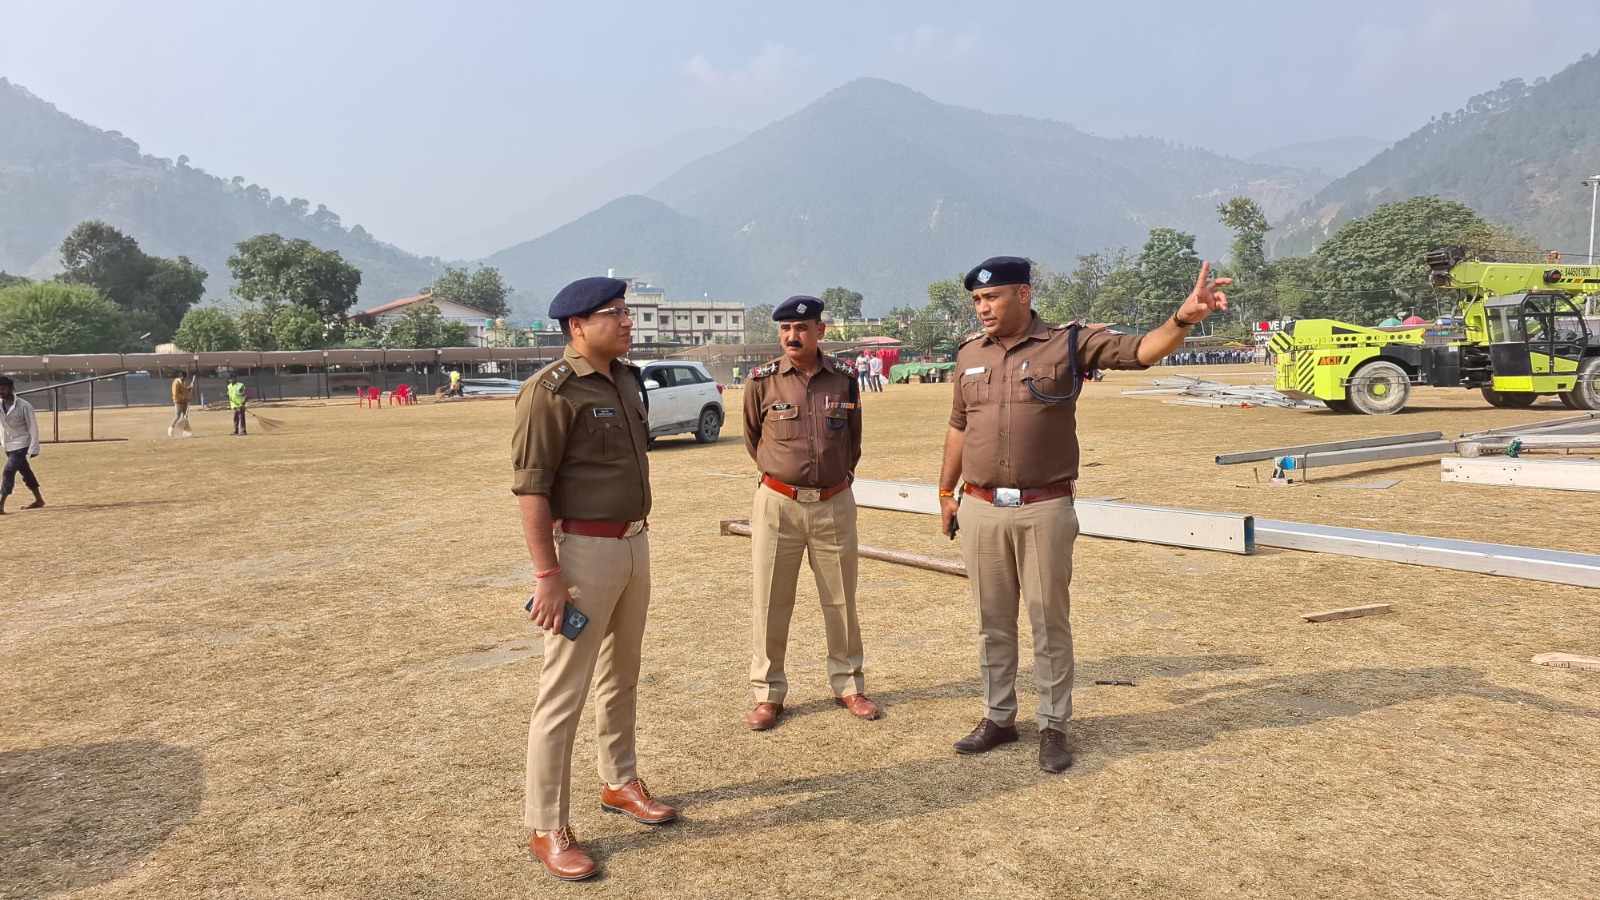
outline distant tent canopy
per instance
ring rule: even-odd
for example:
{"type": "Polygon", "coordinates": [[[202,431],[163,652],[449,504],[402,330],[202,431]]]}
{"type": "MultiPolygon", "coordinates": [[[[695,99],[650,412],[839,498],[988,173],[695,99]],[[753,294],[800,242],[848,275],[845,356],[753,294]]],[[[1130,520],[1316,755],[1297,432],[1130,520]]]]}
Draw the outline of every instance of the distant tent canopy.
{"type": "Polygon", "coordinates": [[[1404,325],[1424,325],[1428,324],[1427,320],[1419,316],[1413,315],[1404,320],[1401,324],[1404,325]]]}
{"type": "Polygon", "coordinates": [[[1386,318],[1379,323],[1378,327],[1391,327],[1400,326],[1404,324],[1399,318],[1394,317],[1390,317],[1386,318]]]}

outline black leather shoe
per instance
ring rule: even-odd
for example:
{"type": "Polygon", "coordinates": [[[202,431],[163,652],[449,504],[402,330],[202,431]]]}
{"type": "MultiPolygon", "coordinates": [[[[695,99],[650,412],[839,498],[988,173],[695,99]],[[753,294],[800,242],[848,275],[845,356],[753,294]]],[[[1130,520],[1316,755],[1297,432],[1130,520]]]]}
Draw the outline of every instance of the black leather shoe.
{"type": "Polygon", "coordinates": [[[1000,726],[985,717],[971,733],[954,744],[955,751],[962,754],[975,754],[987,752],[1002,744],[1015,742],[1019,739],[1017,729],[1013,726],[1000,726]]]}
{"type": "Polygon", "coordinates": [[[1073,755],[1067,743],[1066,736],[1062,731],[1050,728],[1044,728],[1040,730],[1039,767],[1046,772],[1057,773],[1064,771],[1072,765],[1073,755]]]}

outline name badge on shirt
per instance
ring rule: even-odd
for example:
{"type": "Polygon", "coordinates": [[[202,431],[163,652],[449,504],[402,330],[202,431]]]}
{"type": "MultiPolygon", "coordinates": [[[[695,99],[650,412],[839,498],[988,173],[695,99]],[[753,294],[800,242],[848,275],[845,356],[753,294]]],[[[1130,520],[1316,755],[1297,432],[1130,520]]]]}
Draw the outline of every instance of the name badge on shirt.
{"type": "Polygon", "coordinates": [[[593,411],[594,417],[601,418],[616,417],[616,410],[613,408],[595,408],[593,411]]]}
{"type": "Polygon", "coordinates": [[[967,376],[981,374],[986,371],[986,367],[980,366],[967,369],[963,372],[963,376],[967,376]]]}
{"type": "Polygon", "coordinates": [[[775,403],[770,408],[774,410],[786,410],[794,408],[794,405],[790,403],[775,403]]]}

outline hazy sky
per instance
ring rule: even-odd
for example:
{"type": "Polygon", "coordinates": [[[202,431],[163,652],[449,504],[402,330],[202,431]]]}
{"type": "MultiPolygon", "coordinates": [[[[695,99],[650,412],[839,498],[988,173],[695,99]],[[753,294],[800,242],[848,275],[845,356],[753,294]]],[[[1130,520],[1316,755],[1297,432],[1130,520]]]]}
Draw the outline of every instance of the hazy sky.
{"type": "Polygon", "coordinates": [[[160,2],[0,0],[0,73],[83,121],[123,133],[157,156],[188,155],[197,167],[329,206],[350,223],[417,253],[515,215],[561,182],[627,150],[657,144],[687,129],[721,125],[753,129],[792,112],[851,78],[872,75],[908,85],[944,103],[1062,120],[1101,135],[1145,134],[1239,155],[1301,141],[1353,134],[1393,140],[1507,78],[1550,75],[1587,52],[1600,51],[1600,4],[1593,0],[1213,0],[1209,2],[815,2],[783,5],[746,2],[541,3],[396,0],[164,0],[160,2]]]}

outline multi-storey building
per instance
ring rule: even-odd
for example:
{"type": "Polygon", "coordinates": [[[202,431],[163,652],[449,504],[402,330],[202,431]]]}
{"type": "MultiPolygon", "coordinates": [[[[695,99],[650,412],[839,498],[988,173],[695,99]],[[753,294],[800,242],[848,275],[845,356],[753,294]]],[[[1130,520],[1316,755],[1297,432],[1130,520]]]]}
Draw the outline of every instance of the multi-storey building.
{"type": "Polygon", "coordinates": [[[716,343],[720,337],[724,343],[742,343],[744,338],[746,309],[743,302],[705,299],[697,300],[667,300],[663,289],[641,280],[623,277],[630,285],[626,301],[633,312],[635,343],[685,344],[690,345],[716,343]]]}

